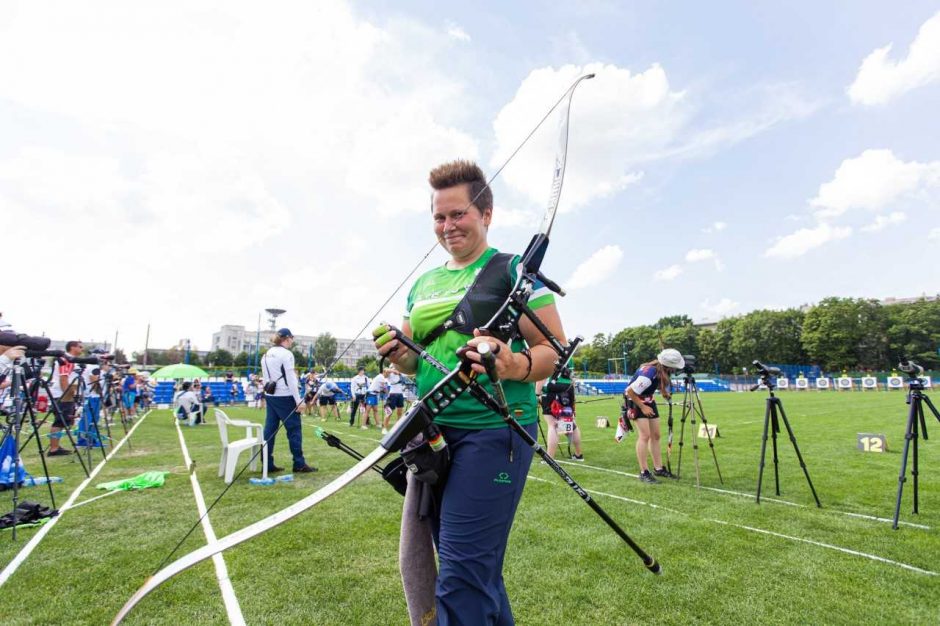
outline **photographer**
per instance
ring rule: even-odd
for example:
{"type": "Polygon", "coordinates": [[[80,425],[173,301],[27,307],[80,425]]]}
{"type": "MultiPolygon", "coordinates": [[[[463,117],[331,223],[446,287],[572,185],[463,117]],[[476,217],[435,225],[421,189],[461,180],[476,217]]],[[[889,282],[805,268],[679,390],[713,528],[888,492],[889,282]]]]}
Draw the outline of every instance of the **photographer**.
{"type": "Polygon", "coordinates": [[[83,368],[81,374],[85,388],[85,397],[79,427],[79,435],[76,446],[88,446],[101,447],[102,444],[98,435],[98,423],[101,405],[102,383],[102,366],[108,361],[103,361],[98,365],[89,365],[83,368]]]}
{"type": "Polygon", "coordinates": [[[666,400],[671,398],[670,385],[670,375],[686,366],[683,356],[675,349],[663,349],[655,360],[642,364],[636,371],[624,392],[627,409],[627,417],[634,422],[638,434],[636,453],[640,469],[639,480],[651,484],[657,482],[653,475],[669,478],[674,478],[673,474],[663,466],[660,439],[660,430],[659,415],[653,396],[657,388],[666,400]],[[647,462],[648,453],[653,457],[654,471],[650,472],[647,462]]]}
{"type": "Polygon", "coordinates": [[[79,357],[83,349],[83,344],[79,341],[67,341],[65,349],[66,356],[55,358],[53,366],[51,391],[54,402],[53,407],[55,416],[50,435],[50,445],[47,452],[47,456],[71,455],[73,451],[60,447],[61,431],[70,427],[75,415],[75,400],[78,390],[78,375],[74,364],[67,357],[79,357]],[[57,405],[59,411],[54,411],[57,405]]]}
{"type": "Polygon", "coordinates": [[[130,369],[127,373],[122,383],[122,400],[128,417],[137,417],[136,409],[137,381],[136,377],[137,373],[137,369],[130,369]],[[133,410],[133,415],[130,414],[133,410]]]}
{"type": "MultiPolygon", "coordinates": [[[[24,357],[26,349],[21,346],[8,347],[4,346],[0,346],[0,349],[4,349],[4,352],[0,353],[0,376],[6,376],[9,370],[12,369],[13,364],[16,360],[24,357]]],[[[9,385],[9,380],[5,380],[0,385],[9,385]]]]}
{"type": "Polygon", "coordinates": [[[264,388],[267,404],[264,438],[268,446],[268,472],[283,472],[283,468],[277,467],[274,462],[275,435],[282,422],[287,435],[288,444],[293,458],[293,471],[299,473],[315,472],[317,469],[308,465],[305,460],[302,448],[302,428],[300,414],[303,404],[299,391],[294,359],[291,349],[294,343],[293,335],[289,329],[281,328],[272,338],[273,347],[268,350],[262,358],[262,370],[264,377],[264,388]]]}

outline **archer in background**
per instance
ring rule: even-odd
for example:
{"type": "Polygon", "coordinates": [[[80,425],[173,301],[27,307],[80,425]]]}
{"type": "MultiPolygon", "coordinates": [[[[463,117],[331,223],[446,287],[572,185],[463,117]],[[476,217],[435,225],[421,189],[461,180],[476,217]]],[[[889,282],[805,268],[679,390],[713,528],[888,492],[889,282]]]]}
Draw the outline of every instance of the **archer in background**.
{"type": "Polygon", "coordinates": [[[670,385],[670,375],[684,367],[685,361],[681,354],[675,349],[668,348],[661,351],[655,360],[641,364],[634,374],[624,393],[628,419],[634,422],[638,435],[636,447],[636,453],[640,470],[639,479],[646,483],[657,483],[653,475],[661,477],[676,478],[671,472],[663,466],[660,439],[660,426],[658,410],[653,396],[657,388],[665,399],[671,399],[670,385]],[[649,471],[647,458],[648,454],[652,456],[654,464],[654,472],[649,471]]]}

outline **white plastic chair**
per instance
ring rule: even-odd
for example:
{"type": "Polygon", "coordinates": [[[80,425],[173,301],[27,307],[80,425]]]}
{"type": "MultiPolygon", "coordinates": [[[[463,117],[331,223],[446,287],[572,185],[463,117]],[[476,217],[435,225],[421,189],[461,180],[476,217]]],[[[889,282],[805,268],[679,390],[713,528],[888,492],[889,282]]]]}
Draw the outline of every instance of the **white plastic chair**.
{"type": "Polygon", "coordinates": [[[262,472],[262,478],[267,478],[268,462],[268,449],[263,437],[263,426],[246,420],[231,420],[221,409],[214,409],[216,421],[219,427],[222,449],[219,471],[219,476],[224,476],[224,482],[227,484],[232,482],[241,452],[249,449],[252,456],[250,468],[253,472],[256,468],[258,457],[256,453],[259,446],[261,450],[262,472]],[[228,440],[227,426],[242,427],[246,428],[246,438],[234,441],[228,440]]]}

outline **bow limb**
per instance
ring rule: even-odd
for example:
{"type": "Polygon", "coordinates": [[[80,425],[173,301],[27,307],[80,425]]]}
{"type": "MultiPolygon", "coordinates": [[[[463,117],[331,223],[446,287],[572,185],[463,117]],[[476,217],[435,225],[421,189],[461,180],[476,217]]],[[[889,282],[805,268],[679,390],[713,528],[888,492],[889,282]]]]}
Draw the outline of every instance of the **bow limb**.
{"type": "Polygon", "coordinates": [[[390,452],[382,447],[378,447],[346,472],[319,490],[288,507],[214,542],[187,554],[163,568],[150,577],[126,603],[112,621],[112,626],[119,624],[138,603],[164,582],[181,572],[225,550],[250,539],[308,510],[339,491],[368,470],[390,452]]]}

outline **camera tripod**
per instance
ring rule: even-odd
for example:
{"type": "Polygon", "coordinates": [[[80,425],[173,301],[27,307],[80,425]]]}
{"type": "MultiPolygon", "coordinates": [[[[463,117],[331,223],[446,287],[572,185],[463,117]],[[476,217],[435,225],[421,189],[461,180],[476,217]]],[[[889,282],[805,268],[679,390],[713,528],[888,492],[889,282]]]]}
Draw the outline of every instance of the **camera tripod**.
{"type": "MultiPolygon", "coordinates": [[[[16,513],[19,502],[19,489],[22,482],[20,478],[21,450],[20,445],[20,436],[24,417],[28,415],[35,434],[38,430],[36,419],[29,400],[29,390],[23,364],[15,363],[13,367],[12,385],[9,392],[13,400],[13,409],[7,417],[7,426],[6,431],[0,441],[0,446],[10,436],[14,441],[13,453],[11,461],[12,475],[12,511],[14,511],[14,524],[12,528],[12,540],[16,540],[17,519],[16,513]]],[[[50,497],[52,508],[56,508],[54,495],[43,448],[41,438],[35,437],[36,443],[50,497]]]]}
{"type": "Polygon", "coordinates": [[[912,440],[913,442],[913,457],[911,474],[913,479],[913,514],[918,514],[918,477],[919,473],[918,454],[918,440],[921,434],[924,440],[928,439],[925,416],[923,405],[926,404],[935,417],[940,421],[940,415],[928,396],[924,392],[924,384],[916,374],[908,372],[909,391],[906,402],[910,405],[906,427],[904,447],[902,457],[896,503],[893,521],[893,528],[897,531],[903,488],[906,477],[907,463],[912,440]]]}
{"type": "Polygon", "coordinates": [[[772,438],[775,485],[776,496],[780,496],[777,435],[780,430],[779,425],[781,418],[786,428],[795,452],[817,506],[822,507],[796,440],[795,435],[784,410],[782,401],[773,394],[775,386],[770,373],[762,373],[761,382],[751,388],[751,392],[757,390],[761,384],[767,387],[769,394],[766,403],[756,497],[756,502],[760,504],[760,499],[768,435],[769,430],[772,438]]]}
{"type": "MultiPolygon", "coordinates": [[[[63,422],[61,408],[58,400],[54,397],[50,388],[49,381],[40,376],[41,364],[35,364],[31,366],[22,365],[23,375],[22,382],[24,394],[25,409],[29,416],[33,430],[23,444],[17,447],[19,455],[34,437],[40,439],[39,431],[48,419],[49,415],[53,415],[55,420],[63,422]],[[49,401],[49,409],[41,420],[37,421],[34,405],[40,388],[44,390],[49,401]]],[[[72,435],[70,425],[66,424],[62,431],[69,440],[74,449],[76,449],[76,443],[72,435]]],[[[90,476],[88,467],[80,454],[76,454],[86,476],[90,476]]],[[[40,442],[39,447],[42,452],[42,446],[40,442]]]]}
{"type": "MultiPolygon", "coordinates": [[[[681,479],[681,466],[686,420],[691,415],[691,431],[696,482],[696,486],[700,486],[700,471],[698,449],[698,433],[696,429],[696,417],[700,418],[704,427],[715,465],[719,480],[723,484],[722,478],[712,437],[704,411],[696,382],[693,376],[687,373],[684,378],[684,391],[683,400],[681,404],[682,408],[677,469],[676,476],[681,479]]],[[[670,403],[669,428],[672,432],[672,403],[670,403]]]]}
{"type": "Polygon", "coordinates": [[[113,422],[113,414],[117,412],[123,428],[128,449],[132,449],[131,441],[127,439],[129,418],[128,417],[123,402],[120,385],[114,382],[112,377],[105,380],[102,398],[102,407],[104,410],[106,429],[107,427],[110,437],[110,426],[113,422]]]}
{"type": "MultiPolygon", "coordinates": [[[[75,405],[81,407],[81,416],[77,433],[79,438],[76,444],[76,453],[81,454],[77,448],[84,447],[89,468],[92,464],[92,447],[99,447],[103,459],[106,460],[105,443],[101,435],[98,422],[100,414],[100,395],[96,397],[87,395],[88,390],[84,376],[85,370],[85,364],[77,368],[77,376],[72,384],[77,384],[77,391],[75,395],[75,405]],[[92,402],[95,398],[98,402],[92,402]]],[[[113,448],[113,442],[111,436],[110,428],[106,423],[107,437],[107,444],[113,448]]]]}

